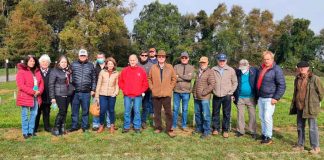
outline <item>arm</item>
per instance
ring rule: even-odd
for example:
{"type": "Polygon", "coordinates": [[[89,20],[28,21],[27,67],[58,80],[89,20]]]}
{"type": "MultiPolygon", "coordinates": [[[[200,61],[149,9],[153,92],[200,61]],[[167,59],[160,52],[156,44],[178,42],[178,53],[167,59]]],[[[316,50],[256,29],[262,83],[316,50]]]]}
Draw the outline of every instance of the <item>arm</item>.
{"type": "Polygon", "coordinates": [[[171,85],[172,89],[176,86],[177,78],[175,71],[171,65],[170,64],[171,74],[171,85]]]}
{"type": "Polygon", "coordinates": [[[316,88],[316,92],[318,93],[320,103],[323,99],[324,93],[324,88],[322,83],[321,82],[320,78],[318,77],[316,77],[315,84],[316,88]]]}
{"type": "Polygon", "coordinates": [[[48,83],[49,87],[49,95],[51,99],[55,99],[55,90],[54,86],[55,88],[55,83],[56,79],[55,70],[52,70],[49,76],[49,85],[48,83]]]}
{"type": "Polygon", "coordinates": [[[97,79],[96,74],[93,64],[91,64],[91,71],[92,83],[91,81],[92,85],[92,89],[91,87],[92,91],[96,91],[96,77],[97,79]]]}
{"type": "Polygon", "coordinates": [[[118,86],[119,80],[118,82],[119,73],[117,73],[116,83],[115,86],[116,84],[115,89],[115,95],[117,96],[119,93],[119,84],[118,86]]]}
{"type": "Polygon", "coordinates": [[[146,73],[143,69],[142,72],[143,76],[144,74],[142,81],[142,93],[146,93],[145,92],[148,88],[148,82],[146,73]]]}
{"type": "Polygon", "coordinates": [[[34,96],[35,92],[32,88],[28,87],[25,86],[25,81],[24,74],[23,76],[21,71],[18,71],[16,78],[16,80],[17,86],[19,90],[28,94],[32,96],[34,96]]]}
{"type": "Polygon", "coordinates": [[[190,82],[194,77],[194,68],[192,67],[189,68],[193,71],[191,73],[184,75],[179,75],[180,78],[185,81],[189,81],[190,82]]]}
{"type": "Polygon", "coordinates": [[[42,92],[43,94],[44,88],[44,81],[41,75],[40,74],[40,72],[38,72],[39,75],[38,75],[40,78],[40,80],[38,84],[39,84],[39,92],[40,92],[39,96],[41,96],[42,92]]]}
{"type": "Polygon", "coordinates": [[[216,81],[215,74],[213,72],[215,71],[210,71],[208,77],[207,81],[208,85],[209,86],[205,89],[203,91],[202,95],[204,96],[208,94],[213,91],[214,87],[215,87],[216,81]]]}
{"type": "Polygon", "coordinates": [[[233,95],[236,89],[237,89],[238,83],[238,82],[235,70],[230,71],[232,72],[231,75],[232,88],[229,94],[232,95],[233,95]]]}
{"type": "Polygon", "coordinates": [[[152,74],[152,70],[154,66],[150,69],[149,75],[148,78],[148,80],[149,87],[152,91],[153,87],[152,74]]]}
{"type": "Polygon", "coordinates": [[[275,69],[275,75],[276,73],[275,77],[276,91],[273,97],[273,99],[278,100],[282,97],[285,92],[286,88],[285,78],[282,70],[280,69],[282,68],[277,67],[276,71],[275,69]]]}
{"type": "Polygon", "coordinates": [[[99,92],[101,87],[103,76],[103,72],[102,70],[99,74],[96,88],[95,94],[95,98],[99,98],[99,92]]]}

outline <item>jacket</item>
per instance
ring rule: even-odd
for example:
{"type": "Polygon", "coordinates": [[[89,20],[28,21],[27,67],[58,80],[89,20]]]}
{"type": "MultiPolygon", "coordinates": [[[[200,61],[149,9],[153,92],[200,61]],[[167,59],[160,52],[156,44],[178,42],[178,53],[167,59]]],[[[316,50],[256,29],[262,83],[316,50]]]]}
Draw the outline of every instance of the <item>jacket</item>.
{"type": "MultiPolygon", "coordinates": [[[[55,99],[55,96],[70,96],[73,94],[74,90],[74,88],[72,84],[70,82],[69,86],[67,86],[66,81],[67,79],[66,74],[62,69],[58,68],[54,68],[51,72],[49,80],[49,94],[51,99],[55,99]]],[[[71,79],[68,80],[71,82],[71,79]]]]}
{"type": "MultiPolygon", "coordinates": [[[[306,90],[305,105],[303,109],[303,113],[302,117],[305,118],[316,118],[320,112],[320,104],[324,96],[324,88],[319,77],[315,75],[311,74],[310,74],[308,78],[307,86],[306,90]]],[[[293,98],[291,104],[290,110],[290,114],[297,114],[296,97],[298,91],[297,90],[297,82],[298,80],[297,75],[294,82],[294,89],[293,98]]]]}
{"type": "Polygon", "coordinates": [[[142,62],[138,62],[138,66],[143,68],[145,71],[147,76],[148,74],[149,76],[149,72],[151,68],[153,65],[154,64],[149,61],[147,61],[143,63],[142,62]]]}
{"type": "Polygon", "coordinates": [[[35,92],[33,89],[34,85],[34,81],[33,77],[35,74],[35,76],[37,80],[38,91],[41,93],[37,97],[38,106],[39,105],[41,105],[42,101],[41,95],[43,93],[44,89],[44,82],[40,73],[39,67],[38,69],[37,67],[34,73],[34,74],[31,72],[28,67],[23,64],[19,63],[17,66],[18,70],[18,72],[16,76],[16,80],[18,91],[18,93],[16,103],[17,106],[32,107],[34,107],[34,96],[35,92]]]}
{"type": "Polygon", "coordinates": [[[217,66],[213,67],[212,70],[214,71],[216,82],[215,86],[213,90],[213,94],[218,97],[222,97],[230,95],[233,95],[235,90],[236,90],[238,84],[235,70],[227,65],[225,65],[223,75],[221,75],[220,70],[221,69],[217,66]]]}
{"type": "Polygon", "coordinates": [[[91,91],[95,91],[96,83],[96,76],[94,68],[94,66],[92,63],[85,61],[87,62],[85,62],[76,61],[71,64],[72,74],[72,83],[75,88],[75,91],[78,92],[84,92],[86,93],[91,91]]]}
{"type": "Polygon", "coordinates": [[[122,90],[124,95],[126,96],[133,97],[139,96],[147,90],[148,86],[147,77],[145,72],[143,68],[136,66],[135,67],[127,66],[129,67],[125,67],[121,72],[118,82],[119,88],[122,90]]]}
{"type": "Polygon", "coordinates": [[[158,64],[154,64],[151,69],[149,75],[148,82],[149,80],[149,88],[151,89],[153,98],[154,97],[171,97],[172,95],[173,90],[176,84],[176,75],[174,70],[171,64],[169,64],[165,63],[163,69],[162,73],[162,78],[161,76],[160,68],[158,64]]]}
{"type": "Polygon", "coordinates": [[[99,95],[104,96],[113,96],[113,97],[117,96],[119,92],[118,79],[119,74],[117,71],[113,71],[111,75],[108,74],[110,73],[106,70],[102,70],[99,75],[98,80],[98,82],[96,88],[96,92],[95,97],[98,98],[99,98],[99,95]]]}
{"type": "Polygon", "coordinates": [[[174,89],[174,92],[181,93],[191,93],[192,90],[191,81],[194,77],[194,70],[195,70],[193,66],[189,64],[183,65],[185,64],[178,64],[174,66],[174,69],[176,73],[177,77],[177,81],[176,85],[174,89]]]}
{"type": "Polygon", "coordinates": [[[96,79],[96,83],[97,85],[98,78],[101,71],[102,70],[103,70],[99,64],[97,62],[95,66],[96,79]]]}
{"type": "MultiPolygon", "coordinates": [[[[282,97],[285,92],[286,88],[285,78],[282,70],[279,66],[274,63],[272,67],[269,69],[267,71],[264,75],[263,80],[262,79],[260,90],[259,88],[257,95],[258,97],[267,98],[272,98],[278,100],[282,97]]],[[[259,74],[262,70],[262,65],[259,70],[259,74]]]]}
{"type": "MultiPolygon", "coordinates": [[[[258,69],[254,67],[250,67],[249,70],[249,83],[251,87],[252,94],[254,95],[254,99],[257,100],[257,88],[256,86],[258,78],[258,69]]],[[[234,104],[236,104],[237,105],[239,98],[241,86],[241,83],[242,71],[238,69],[237,68],[236,73],[238,81],[238,85],[237,88],[234,93],[235,101],[234,99],[234,104]]]]}
{"type": "Polygon", "coordinates": [[[207,68],[203,70],[200,76],[199,77],[199,72],[197,75],[194,83],[193,92],[194,99],[201,100],[209,100],[211,97],[211,92],[212,92],[216,82],[215,77],[214,71],[209,68],[207,68]]]}
{"type": "Polygon", "coordinates": [[[42,103],[45,104],[51,104],[51,99],[49,95],[49,80],[50,74],[52,70],[53,69],[49,68],[48,69],[46,76],[45,77],[40,69],[40,72],[44,82],[44,90],[41,96],[42,98],[42,103]]]}

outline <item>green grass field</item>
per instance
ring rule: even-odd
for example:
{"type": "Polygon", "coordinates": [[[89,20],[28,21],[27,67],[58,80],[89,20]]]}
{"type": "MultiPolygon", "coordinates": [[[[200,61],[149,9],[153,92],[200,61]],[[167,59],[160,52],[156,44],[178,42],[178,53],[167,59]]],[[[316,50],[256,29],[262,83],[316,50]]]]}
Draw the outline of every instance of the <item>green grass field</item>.
{"type": "MultiPolygon", "coordinates": [[[[80,131],[59,137],[54,137],[49,133],[42,131],[38,133],[38,136],[25,140],[22,138],[21,127],[20,108],[15,105],[14,94],[16,87],[14,82],[6,83],[0,83],[0,95],[1,99],[0,110],[0,159],[57,159],[61,158],[68,159],[232,159],[317,159],[323,159],[324,155],[324,150],[318,155],[310,155],[307,151],[300,153],[292,151],[292,147],[295,143],[297,139],[296,126],[296,117],[288,115],[293,89],[293,77],[287,77],[287,89],[285,95],[276,107],[274,118],[274,143],[271,145],[260,145],[260,141],[251,139],[249,135],[240,138],[234,137],[234,132],[230,133],[230,138],[225,139],[220,136],[215,136],[205,140],[200,139],[198,135],[193,136],[189,133],[177,130],[178,136],[172,139],[165,134],[153,134],[153,128],[149,127],[140,134],[136,134],[132,132],[122,135],[121,130],[123,122],[123,102],[121,93],[117,98],[116,109],[117,119],[116,124],[119,128],[117,132],[113,134],[106,132],[99,134],[91,131],[86,133],[80,131]]],[[[318,121],[320,133],[320,144],[324,145],[324,119],[323,114],[320,114],[318,121]]],[[[191,99],[189,106],[189,124],[192,125],[193,109],[193,100],[191,99]]],[[[236,107],[232,105],[232,128],[236,127],[236,107]]],[[[57,111],[51,111],[51,124],[53,124],[57,111]]],[[[70,125],[71,121],[70,109],[67,118],[67,124],[70,125]]],[[[306,134],[306,149],[310,150],[308,138],[306,134]]],[[[260,135],[260,121],[257,117],[258,125],[258,132],[260,135]]],[[[43,125],[41,121],[41,130],[43,125]]]]}
{"type": "MultiPolygon", "coordinates": [[[[5,68],[0,68],[0,76],[5,76],[6,75],[6,71],[5,68]]],[[[14,68],[9,68],[9,75],[15,74],[16,73],[16,69],[14,68]]]]}

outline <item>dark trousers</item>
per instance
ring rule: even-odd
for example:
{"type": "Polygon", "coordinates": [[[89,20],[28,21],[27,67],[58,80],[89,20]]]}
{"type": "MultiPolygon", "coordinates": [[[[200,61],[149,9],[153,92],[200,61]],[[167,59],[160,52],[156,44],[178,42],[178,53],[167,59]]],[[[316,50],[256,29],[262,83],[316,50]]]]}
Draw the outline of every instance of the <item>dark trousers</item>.
{"type": "Polygon", "coordinates": [[[56,97],[56,102],[59,109],[59,111],[56,117],[55,122],[55,127],[60,128],[61,128],[63,124],[65,124],[67,112],[71,97],[69,96],[56,96],[55,99],[56,97]]]}
{"type": "Polygon", "coordinates": [[[74,95],[72,103],[72,127],[73,129],[77,129],[78,128],[79,112],[80,106],[81,104],[82,112],[82,123],[81,127],[84,129],[88,129],[89,127],[88,123],[89,119],[89,111],[91,95],[90,92],[84,93],[80,92],[76,92],[74,95]]]}
{"type": "Polygon", "coordinates": [[[310,143],[312,148],[319,147],[319,136],[317,123],[315,118],[306,118],[308,119],[302,118],[303,112],[303,110],[297,110],[297,123],[298,141],[298,145],[300,146],[304,146],[305,142],[305,126],[306,120],[308,120],[309,128],[309,137],[310,143]]]}
{"type": "Polygon", "coordinates": [[[223,114],[222,125],[222,131],[224,132],[228,132],[230,128],[231,109],[231,96],[218,97],[214,95],[213,97],[212,108],[212,126],[213,130],[220,132],[220,108],[222,107],[223,114]]]}
{"type": "Polygon", "coordinates": [[[104,123],[107,111],[108,109],[110,122],[112,124],[115,124],[115,109],[116,97],[106,96],[99,96],[100,110],[100,124],[103,125],[104,123]]]}
{"type": "Polygon", "coordinates": [[[44,129],[46,130],[50,130],[50,120],[49,122],[50,116],[50,108],[51,104],[42,103],[42,104],[38,110],[37,117],[36,115],[35,125],[34,132],[37,132],[39,125],[39,123],[40,119],[42,113],[43,115],[43,119],[44,129]]]}
{"type": "Polygon", "coordinates": [[[165,112],[166,120],[166,130],[167,132],[171,131],[172,125],[172,120],[171,103],[171,97],[153,97],[153,102],[154,114],[154,118],[155,128],[161,130],[163,129],[162,126],[161,111],[163,105],[163,107],[165,112]]]}

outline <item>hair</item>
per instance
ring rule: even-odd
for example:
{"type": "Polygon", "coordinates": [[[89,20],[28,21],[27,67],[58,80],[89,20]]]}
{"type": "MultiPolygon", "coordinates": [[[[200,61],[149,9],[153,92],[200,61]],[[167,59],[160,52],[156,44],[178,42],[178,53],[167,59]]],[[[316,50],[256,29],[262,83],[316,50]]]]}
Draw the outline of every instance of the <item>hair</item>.
{"type": "Polygon", "coordinates": [[[104,53],[102,52],[98,52],[97,55],[104,55],[102,56],[106,57],[104,53]]]}
{"type": "Polygon", "coordinates": [[[135,57],[138,62],[138,58],[136,54],[131,54],[129,57],[129,58],[134,57],[135,57]]]}
{"type": "Polygon", "coordinates": [[[249,64],[248,60],[244,59],[241,59],[239,62],[240,64],[243,63],[247,65],[249,65],[249,64]]]}
{"type": "Polygon", "coordinates": [[[262,52],[262,55],[263,59],[266,55],[270,55],[273,60],[274,58],[274,54],[270,51],[267,50],[267,51],[262,52]]]}
{"type": "Polygon", "coordinates": [[[117,64],[114,58],[112,57],[108,57],[105,61],[105,65],[104,69],[108,71],[108,62],[111,61],[114,65],[113,70],[114,72],[117,68],[117,64]]]}
{"type": "Polygon", "coordinates": [[[141,50],[139,54],[140,56],[143,52],[144,53],[148,54],[148,51],[144,50],[141,50]]]}
{"type": "Polygon", "coordinates": [[[24,63],[25,67],[29,68],[28,63],[29,60],[32,59],[35,61],[34,67],[29,69],[33,72],[38,68],[39,68],[39,62],[35,56],[33,55],[27,55],[24,59],[24,63]]]}
{"type": "Polygon", "coordinates": [[[70,68],[70,64],[68,59],[65,55],[61,55],[58,59],[55,67],[61,69],[62,69],[60,65],[60,61],[61,63],[62,59],[66,59],[67,61],[67,69],[70,73],[71,72],[70,68]]]}
{"type": "Polygon", "coordinates": [[[50,58],[47,54],[43,54],[39,59],[39,63],[40,63],[45,60],[46,61],[49,63],[51,63],[51,59],[50,58]]]}

